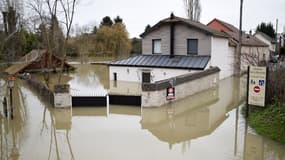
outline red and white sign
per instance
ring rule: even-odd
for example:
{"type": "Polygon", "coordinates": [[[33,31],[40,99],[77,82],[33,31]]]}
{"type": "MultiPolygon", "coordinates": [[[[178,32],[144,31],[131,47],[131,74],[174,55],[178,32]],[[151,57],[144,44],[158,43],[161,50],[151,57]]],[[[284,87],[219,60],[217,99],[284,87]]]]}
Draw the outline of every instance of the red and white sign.
{"type": "Polygon", "coordinates": [[[7,81],[15,81],[16,79],[13,75],[9,75],[7,79],[9,80],[7,81]]]}
{"type": "Polygon", "coordinates": [[[255,86],[253,89],[255,93],[259,93],[260,91],[260,87],[259,86],[255,86]]]}
{"type": "Polygon", "coordinates": [[[175,88],[173,87],[169,87],[168,89],[167,87],[166,98],[167,100],[171,100],[175,99],[175,88]]]}

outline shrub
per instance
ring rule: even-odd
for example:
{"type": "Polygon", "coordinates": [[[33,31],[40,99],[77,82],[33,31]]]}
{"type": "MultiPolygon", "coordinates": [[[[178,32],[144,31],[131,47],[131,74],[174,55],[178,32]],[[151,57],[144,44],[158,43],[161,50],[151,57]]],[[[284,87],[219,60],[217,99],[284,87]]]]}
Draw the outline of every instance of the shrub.
{"type": "Polygon", "coordinates": [[[267,102],[272,103],[274,99],[277,99],[283,102],[285,102],[285,68],[279,67],[277,67],[273,69],[270,69],[269,74],[269,81],[267,89],[267,102]]]}

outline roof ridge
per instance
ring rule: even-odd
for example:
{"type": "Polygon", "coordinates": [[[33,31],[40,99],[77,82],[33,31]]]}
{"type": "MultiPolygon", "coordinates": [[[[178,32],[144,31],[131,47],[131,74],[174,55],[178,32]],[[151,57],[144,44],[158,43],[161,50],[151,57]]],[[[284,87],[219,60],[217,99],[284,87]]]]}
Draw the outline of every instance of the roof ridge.
{"type": "Polygon", "coordinates": [[[172,16],[174,17],[169,17],[161,20],[148,30],[141,34],[140,36],[143,37],[154,30],[161,25],[173,22],[184,23],[186,25],[192,26],[193,27],[202,31],[214,35],[212,36],[223,37],[228,38],[228,35],[222,32],[218,31],[217,31],[206,25],[202,23],[197,21],[193,21],[189,19],[184,18],[176,16],[172,16]]]}
{"type": "Polygon", "coordinates": [[[265,33],[260,31],[256,31],[256,33],[254,35],[258,33],[263,34],[261,35],[266,36],[264,37],[271,41],[276,41],[274,39],[265,33]]]}

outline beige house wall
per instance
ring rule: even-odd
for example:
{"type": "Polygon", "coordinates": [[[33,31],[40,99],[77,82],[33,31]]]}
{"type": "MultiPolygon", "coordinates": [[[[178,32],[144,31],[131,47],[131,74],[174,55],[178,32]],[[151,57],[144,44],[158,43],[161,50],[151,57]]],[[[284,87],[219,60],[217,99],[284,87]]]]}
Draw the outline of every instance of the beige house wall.
{"type": "MultiPolygon", "coordinates": [[[[207,34],[203,31],[193,28],[191,28],[181,24],[177,24],[175,25],[174,38],[174,54],[177,55],[187,55],[187,39],[198,39],[198,55],[211,55],[211,35],[207,34]]],[[[161,48],[162,54],[169,55],[170,53],[170,25],[162,25],[157,29],[147,34],[142,40],[142,53],[146,55],[148,55],[152,54],[152,41],[156,39],[161,39],[161,48]]]]}

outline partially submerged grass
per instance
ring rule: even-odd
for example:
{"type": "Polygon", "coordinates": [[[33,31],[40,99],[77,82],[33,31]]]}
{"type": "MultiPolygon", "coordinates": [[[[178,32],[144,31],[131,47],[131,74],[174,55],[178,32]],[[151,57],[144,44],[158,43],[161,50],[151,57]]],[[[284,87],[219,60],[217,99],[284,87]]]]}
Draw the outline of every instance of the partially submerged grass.
{"type": "Polygon", "coordinates": [[[255,109],[250,111],[249,118],[249,123],[252,128],[255,129],[258,134],[268,137],[274,140],[282,143],[285,144],[285,103],[277,102],[267,106],[264,110],[262,109],[255,109]]]}

